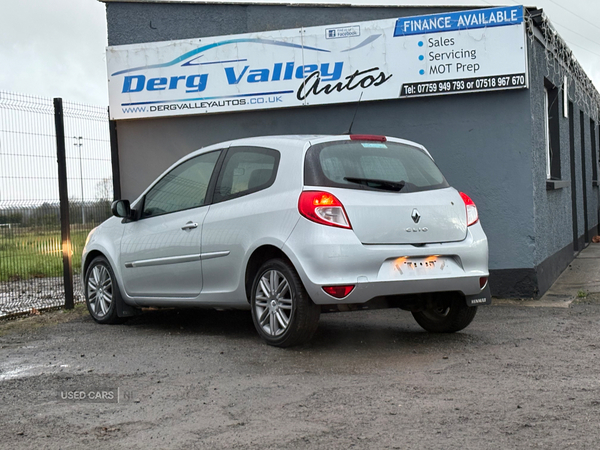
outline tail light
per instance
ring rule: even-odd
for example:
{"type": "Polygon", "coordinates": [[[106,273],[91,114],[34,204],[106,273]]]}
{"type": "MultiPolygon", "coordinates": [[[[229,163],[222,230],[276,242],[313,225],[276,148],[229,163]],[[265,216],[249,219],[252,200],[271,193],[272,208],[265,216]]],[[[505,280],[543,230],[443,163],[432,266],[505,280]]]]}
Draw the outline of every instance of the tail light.
{"type": "Polygon", "coordinates": [[[474,224],[479,220],[477,207],[469,196],[462,192],[460,192],[460,195],[463,200],[465,204],[467,216],[467,226],[470,226],[474,224]]]}
{"type": "Polygon", "coordinates": [[[350,229],[352,228],[343,206],[341,202],[333,195],[327,192],[319,191],[305,191],[301,193],[299,200],[298,208],[301,215],[314,222],[325,225],[350,229]]]}

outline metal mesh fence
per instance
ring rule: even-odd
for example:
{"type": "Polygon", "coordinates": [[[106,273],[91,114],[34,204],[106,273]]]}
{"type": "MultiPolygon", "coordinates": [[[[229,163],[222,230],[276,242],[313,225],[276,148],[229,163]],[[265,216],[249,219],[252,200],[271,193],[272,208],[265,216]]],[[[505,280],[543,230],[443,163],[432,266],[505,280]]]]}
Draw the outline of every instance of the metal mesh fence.
{"type": "MultiPolygon", "coordinates": [[[[31,310],[65,305],[64,293],[61,232],[56,142],[53,101],[49,99],[0,91],[0,317],[31,310]]],[[[74,278],[74,296],[76,302],[83,299],[80,285],[81,253],[88,232],[110,215],[110,202],[113,197],[109,131],[106,108],[63,102],[72,254],[74,278]]]]}

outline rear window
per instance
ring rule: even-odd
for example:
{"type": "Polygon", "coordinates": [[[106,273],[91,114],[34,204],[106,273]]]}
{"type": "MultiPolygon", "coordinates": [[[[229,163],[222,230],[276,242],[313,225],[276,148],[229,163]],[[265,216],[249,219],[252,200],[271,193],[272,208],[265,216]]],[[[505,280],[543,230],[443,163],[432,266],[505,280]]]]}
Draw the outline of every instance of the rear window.
{"type": "Polygon", "coordinates": [[[392,142],[352,141],[340,141],[315,145],[307,151],[305,166],[305,185],[377,190],[392,190],[404,193],[444,188],[449,185],[431,158],[419,148],[408,145],[392,142]]]}

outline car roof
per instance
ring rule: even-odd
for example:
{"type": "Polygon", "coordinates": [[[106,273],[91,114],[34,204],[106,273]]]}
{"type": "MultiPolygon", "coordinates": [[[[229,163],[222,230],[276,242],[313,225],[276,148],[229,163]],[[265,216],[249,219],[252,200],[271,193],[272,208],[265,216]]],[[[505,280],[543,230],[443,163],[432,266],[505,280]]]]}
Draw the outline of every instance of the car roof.
{"type": "Polygon", "coordinates": [[[324,135],[275,135],[273,136],[260,136],[243,138],[222,142],[205,147],[200,150],[204,151],[211,150],[233,146],[272,146],[277,147],[284,144],[287,148],[291,147],[304,148],[305,145],[313,141],[319,141],[328,136],[324,135]]]}
{"type": "MultiPolygon", "coordinates": [[[[219,149],[226,148],[230,146],[263,146],[275,148],[279,148],[283,146],[290,150],[294,149],[301,150],[308,148],[308,146],[329,141],[335,141],[350,140],[350,135],[328,135],[308,134],[306,135],[284,135],[262,136],[243,138],[222,142],[205,147],[198,150],[188,156],[192,156],[196,154],[219,149]]],[[[428,154],[430,153],[420,144],[407,140],[386,136],[387,141],[405,144],[420,148],[428,154]]]]}

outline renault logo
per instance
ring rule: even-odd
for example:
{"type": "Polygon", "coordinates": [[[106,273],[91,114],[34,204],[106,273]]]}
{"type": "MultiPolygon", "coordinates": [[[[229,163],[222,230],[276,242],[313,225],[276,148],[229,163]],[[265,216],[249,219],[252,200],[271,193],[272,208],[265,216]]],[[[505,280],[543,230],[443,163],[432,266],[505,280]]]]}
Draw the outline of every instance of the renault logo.
{"type": "Polygon", "coordinates": [[[416,208],[412,210],[411,217],[413,219],[414,223],[418,223],[421,217],[417,209],[416,208]]]}

